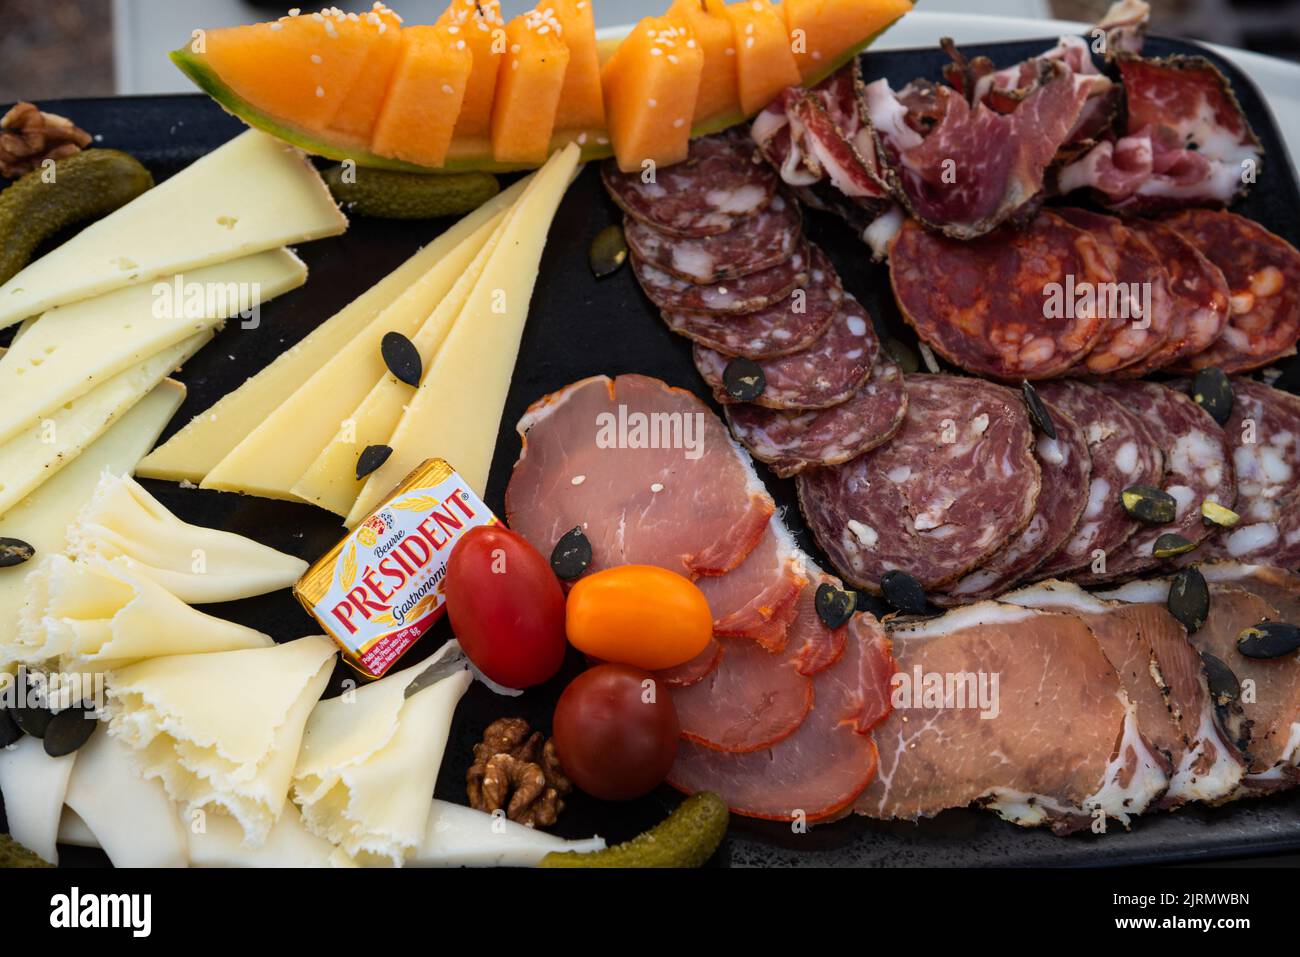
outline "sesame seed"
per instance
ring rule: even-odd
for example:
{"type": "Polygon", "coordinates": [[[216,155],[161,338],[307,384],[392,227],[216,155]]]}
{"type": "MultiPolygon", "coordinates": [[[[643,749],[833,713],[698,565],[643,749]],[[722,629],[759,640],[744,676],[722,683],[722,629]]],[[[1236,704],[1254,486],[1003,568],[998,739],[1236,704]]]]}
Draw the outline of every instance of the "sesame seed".
{"type": "Polygon", "coordinates": [[[454,93],[454,88],[449,84],[442,84],[442,92],[445,94],[450,94],[454,93]]]}
{"type": "Polygon", "coordinates": [[[275,32],[279,31],[283,29],[283,25],[279,22],[275,22],[270,24],[271,31],[275,32]]]}
{"type": "Polygon", "coordinates": [[[726,56],[734,56],[736,52],[734,48],[729,47],[724,50],[726,56]]]}
{"type": "Polygon", "coordinates": [[[675,65],[679,63],[679,58],[674,54],[669,54],[667,58],[669,62],[675,65]]]}
{"type": "Polygon", "coordinates": [[[753,37],[748,37],[745,44],[746,48],[752,48],[755,42],[753,37]]]}
{"type": "Polygon", "coordinates": [[[317,98],[322,98],[326,95],[323,87],[318,85],[315,90],[315,94],[317,98]]]}
{"type": "Polygon", "coordinates": [[[654,98],[648,98],[647,104],[650,108],[654,108],[658,106],[658,101],[654,98]]]}
{"type": "Polygon", "coordinates": [[[685,122],[684,118],[677,118],[673,123],[673,128],[680,128],[684,126],[685,122]]]}
{"type": "Polygon", "coordinates": [[[663,51],[658,47],[652,47],[650,50],[650,54],[653,56],[659,56],[663,55],[663,51]]]}
{"type": "Polygon", "coordinates": [[[288,12],[288,17],[298,17],[301,12],[300,8],[291,8],[288,12]]]}
{"type": "Polygon", "coordinates": [[[312,54],[310,59],[313,64],[322,64],[322,58],[317,54],[312,54]]]}
{"type": "Polygon", "coordinates": [[[663,484],[658,482],[651,484],[650,489],[652,493],[656,493],[661,492],[664,488],[663,484]]]}

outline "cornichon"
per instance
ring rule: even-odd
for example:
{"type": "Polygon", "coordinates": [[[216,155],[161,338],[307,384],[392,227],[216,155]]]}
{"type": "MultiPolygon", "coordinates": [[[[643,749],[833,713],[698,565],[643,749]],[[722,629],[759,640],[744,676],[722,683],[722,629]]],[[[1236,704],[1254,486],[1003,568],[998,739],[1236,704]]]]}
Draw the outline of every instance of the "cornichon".
{"type": "Polygon", "coordinates": [[[710,792],[701,792],[686,799],[671,815],[658,825],[625,843],[591,853],[553,852],[546,855],[538,865],[545,868],[690,868],[702,866],[712,855],[724,838],[729,818],[728,808],[719,796],[710,792]]]}
{"type": "Polygon", "coordinates": [[[37,854],[20,844],[7,834],[0,834],[0,868],[46,868],[54,866],[40,858],[37,854]]]}
{"type": "Polygon", "coordinates": [[[6,281],[21,270],[41,243],[67,226],[106,215],[136,198],[154,185],[153,176],[134,157],[116,150],[95,148],[56,160],[52,169],[39,168],[22,176],[0,194],[0,282],[6,281]]]}
{"type": "Polygon", "coordinates": [[[500,191],[496,176],[485,172],[472,172],[428,175],[383,169],[359,168],[341,165],[327,169],[324,177],[332,194],[349,212],[368,217],[392,219],[424,219],[463,214],[477,208],[500,191]]]}

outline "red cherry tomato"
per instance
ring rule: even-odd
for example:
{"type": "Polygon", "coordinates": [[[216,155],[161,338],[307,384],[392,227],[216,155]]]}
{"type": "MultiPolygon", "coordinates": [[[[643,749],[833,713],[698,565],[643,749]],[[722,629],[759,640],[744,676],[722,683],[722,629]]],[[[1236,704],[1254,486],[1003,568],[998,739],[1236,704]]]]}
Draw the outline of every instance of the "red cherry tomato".
{"type": "Polygon", "coordinates": [[[601,664],[576,677],[560,696],[553,717],[553,735],[557,756],[567,776],[579,789],[595,797],[607,800],[630,800],[650,792],[666,778],[676,756],[680,726],[674,704],[665,687],[651,673],[623,664],[601,664]]]}
{"type": "Polygon", "coordinates": [[[447,612],[453,629],[468,658],[491,680],[511,688],[524,688],[539,684],[557,674],[566,652],[565,595],[547,560],[520,535],[500,525],[475,527],[460,537],[448,560],[445,582],[447,612]]]}

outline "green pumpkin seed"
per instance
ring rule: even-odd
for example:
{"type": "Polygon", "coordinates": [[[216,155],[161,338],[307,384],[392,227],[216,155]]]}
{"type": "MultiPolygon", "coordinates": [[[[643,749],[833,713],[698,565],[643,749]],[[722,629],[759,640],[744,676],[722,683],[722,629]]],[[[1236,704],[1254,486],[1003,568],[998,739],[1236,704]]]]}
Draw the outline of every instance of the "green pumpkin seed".
{"type": "Polygon", "coordinates": [[[920,361],[915,351],[899,339],[890,337],[884,343],[884,349],[905,374],[914,374],[920,369],[920,361]]]}
{"type": "Polygon", "coordinates": [[[1034,387],[1028,380],[1022,380],[1021,390],[1031,420],[1037,429],[1049,438],[1055,440],[1058,436],[1050,412],[1034,387]]]}
{"type": "Polygon", "coordinates": [[[592,547],[581,526],[576,526],[560,538],[553,549],[550,558],[550,566],[559,579],[566,581],[578,578],[590,566],[593,556],[592,547]]]}
{"type": "Polygon", "coordinates": [[[1203,669],[1209,692],[1217,704],[1225,704],[1239,699],[1241,688],[1239,680],[1229,666],[1219,658],[1207,652],[1202,652],[1200,656],[1203,663],[1203,669]]]}
{"type": "Polygon", "coordinates": [[[599,279],[616,272],[627,259],[628,249],[622,225],[617,224],[606,227],[597,233],[589,248],[589,261],[593,274],[599,279]]]}
{"type": "Polygon", "coordinates": [[[925,614],[927,610],[927,601],[924,590],[918,580],[904,572],[892,569],[881,577],[881,586],[885,599],[896,609],[904,614],[917,615],[925,614]]]}
{"type": "Polygon", "coordinates": [[[1152,556],[1163,559],[1187,553],[1193,550],[1197,547],[1195,543],[1176,533],[1164,533],[1157,538],[1153,546],[1152,556]]]}
{"type": "Polygon", "coordinates": [[[1172,496],[1160,489],[1145,485],[1133,485],[1121,491],[1121,503],[1126,512],[1135,519],[1151,524],[1166,524],[1174,521],[1177,515],[1177,502],[1172,496]]]}
{"type": "Polygon", "coordinates": [[[731,397],[740,401],[753,401],[761,396],[766,388],[765,375],[762,369],[755,361],[741,357],[731,359],[724,369],[723,378],[725,391],[731,397]]]}
{"type": "Polygon", "coordinates": [[[1202,519],[1205,524],[1210,524],[1222,527],[1233,527],[1240,521],[1240,515],[1234,511],[1209,500],[1203,500],[1201,507],[1202,519]]]}
{"type": "Polygon", "coordinates": [[[1213,417],[1219,425],[1225,425],[1233,410],[1234,399],[1231,382],[1221,369],[1214,367],[1207,367],[1197,372],[1193,384],[1193,400],[1213,417]]]}
{"type": "Polygon", "coordinates": [[[827,582],[819,585],[815,593],[815,608],[819,617],[828,628],[835,630],[847,623],[856,609],[857,597],[854,591],[842,590],[827,582]]]}
{"type": "Polygon", "coordinates": [[[1208,616],[1210,605],[1210,596],[1207,583],[1197,568],[1191,567],[1182,570],[1175,575],[1171,582],[1167,603],[1168,610],[1185,628],[1189,634],[1194,633],[1203,626],[1208,616]]]}
{"type": "Polygon", "coordinates": [[[1300,650],[1300,627],[1285,622],[1265,621],[1257,625],[1243,629],[1237,637],[1237,650],[1247,657],[1259,659],[1270,659],[1282,657],[1300,650]]]}
{"type": "Polygon", "coordinates": [[[0,537],[0,568],[20,565],[30,560],[35,554],[35,550],[32,545],[20,539],[7,537],[0,537]]]}

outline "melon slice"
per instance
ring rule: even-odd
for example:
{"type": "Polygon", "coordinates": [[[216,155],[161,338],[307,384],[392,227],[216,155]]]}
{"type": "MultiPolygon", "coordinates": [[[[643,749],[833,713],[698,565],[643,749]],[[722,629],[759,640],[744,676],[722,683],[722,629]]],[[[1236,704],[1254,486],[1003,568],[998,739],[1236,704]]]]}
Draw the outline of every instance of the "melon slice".
{"type": "Polygon", "coordinates": [[[366,142],[370,140],[401,52],[401,18],[377,1],[372,10],[361,15],[362,20],[373,27],[375,32],[359,75],[327,126],[330,130],[366,142]]]}
{"type": "Polygon", "coordinates": [[[472,55],[467,45],[445,26],[413,26],[402,31],[402,48],[392,81],[375,125],[371,147],[377,153],[420,165],[440,167],[445,159],[471,71],[472,55]]]}
{"type": "Polygon", "coordinates": [[[605,117],[594,23],[590,0],[548,0],[548,6],[562,26],[561,37],[569,52],[569,61],[567,66],[555,123],[556,129],[604,129],[605,117]]]}
{"type": "Polygon", "coordinates": [[[782,6],[792,51],[801,74],[809,83],[816,82],[846,61],[845,48],[856,51],[857,45],[869,40],[912,8],[911,0],[783,0],[782,6]]]}
{"type": "Polygon", "coordinates": [[[724,115],[737,115],[740,109],[733,24],[726,14],[724,0],[674,0],[666,15],[685,21],[691,29],[703,53],[704,63],[695,111],[696,121],[724,115]]]}
{"type": "Polygon", "coordinates": [[[642,20],[602,69],[602,79],[610,136],[620,169],[628,171],[640,170],[647,161],[664,166],[686,159],[704,62],[702,51],[686,21],[665,17],[650,17],[642,20]]]}
{"type": "Polygon", "coordinates": [[[501,59],[506,49],[505,24],[498,0],[454,0],[437,21],[465,43],[472,55],[472,65],[454,135],[456,141],[477,140],[486,144],[490,135],[492,110],[501,59]]]}
{"type": "Polygon", "coordinates": [[[752,114],[764,108],[783,88],[803,82],[793,53],[785,21],[779,9],[767,0],[744,0],[726,7],[726,14],[732,21],[736,53],[739,102],[743,113],[752,114]]]}
{"type": "Polygon", "coordinates": [[[507,53],[501,65],[493,108],[491,136],[493,156],[496,161],[539,164],[547,158],[570,54],[561,37],[562,26],[548,8],[543,11],[533,10],[511,20],[506,27],[507,53]]]}

